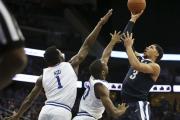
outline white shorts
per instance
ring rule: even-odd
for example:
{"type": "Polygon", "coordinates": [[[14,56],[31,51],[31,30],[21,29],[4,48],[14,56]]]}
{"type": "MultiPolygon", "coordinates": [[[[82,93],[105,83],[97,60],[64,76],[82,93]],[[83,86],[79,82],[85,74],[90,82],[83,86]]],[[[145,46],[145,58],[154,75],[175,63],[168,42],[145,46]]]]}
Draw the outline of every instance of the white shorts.
{"type": "Polygon", "coordinates": [[[72,113],[68,110],[64,108],[56,106],[49,105],[45,105],[41,110],[41,112],[40,112],[38,120],[71,120],[72,116],[72,113]]]}
{"type": "Polygon", "coordinates": [[[85,116],[76,116],[71,120],[98,120],[94,118],[95,117],[85,116]]]}

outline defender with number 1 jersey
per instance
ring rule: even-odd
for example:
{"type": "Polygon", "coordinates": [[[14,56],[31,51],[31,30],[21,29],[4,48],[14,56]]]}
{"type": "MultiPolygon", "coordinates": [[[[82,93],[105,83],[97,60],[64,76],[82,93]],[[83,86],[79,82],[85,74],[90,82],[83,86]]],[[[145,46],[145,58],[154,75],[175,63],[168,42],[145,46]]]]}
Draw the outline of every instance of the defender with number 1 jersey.
{"type": "Polygon", "coordinates": [[[73,107],[76,97],[77,92],[77,88],[76,83],[77,85],[77,78],[78,80],[76,73],[75,73],[73,68],[70,63],[66,62],[62,62],[62,63],[55,65],[57,66],[45,68],[43,71],[43,80],[42,82],[43,86],[47,99],[45,103],[47,105],[52,105],[62,107],[71,111],[72,106],[73,107]]]}

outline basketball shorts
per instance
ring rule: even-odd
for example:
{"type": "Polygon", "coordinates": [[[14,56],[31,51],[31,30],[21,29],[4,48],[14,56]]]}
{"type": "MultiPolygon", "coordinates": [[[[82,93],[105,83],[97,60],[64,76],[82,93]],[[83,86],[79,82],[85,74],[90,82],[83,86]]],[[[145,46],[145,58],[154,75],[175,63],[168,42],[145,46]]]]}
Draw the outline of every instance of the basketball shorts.
{"type": "Polygon", "coordinates": [[[78,112],[77,115],[72,119],[75,120],[97,120],[97,119],[88,113],[84,111],[82,112],[78,112]]]}
{"type": "Polygon", "coordinates": [[[71,120],[98,120],[94,118],[95,117],[87,116],[76,116],[71,120]]]}
{"type": "Polygon", "coordinates": [[[41,112],[40,112],[38,120],[71,120],[72,118],[72,113],[68,110],[62,107],[50,105],[45,105],[41,110],[41,112]]]}
{"type": "Polygon", "coordinates": [[[129,106],[125,113],[121,116],[119,120],[150,120],[150,116],[151,114],[150,110],[150,106],[149,102],[145,101],[137,101],[139,102],[127,103],[128,107],[129,106]]]}

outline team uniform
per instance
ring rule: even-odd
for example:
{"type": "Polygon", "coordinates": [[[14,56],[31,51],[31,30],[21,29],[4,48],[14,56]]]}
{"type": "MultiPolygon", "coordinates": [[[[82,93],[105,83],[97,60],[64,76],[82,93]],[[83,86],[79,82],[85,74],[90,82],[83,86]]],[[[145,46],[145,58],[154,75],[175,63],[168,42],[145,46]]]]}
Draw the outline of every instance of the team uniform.
{"type": "Polygon", "coordinates": [[[96,98],[94,88],[95,84],[100,83],[104,85],[104,86],[108,88],[108,83],[106,81],[98,80],[95,79],[91,76],[88,83],[85,85],[86,89],[81,99],[78,114],[77,112],[77,116],[74,117],[73,120],[97,120],[101,118],[103,113],[105,109],[105,108],[102,103],[100,99],[96,98]]]}
{"type": "Polygon", "coordinates": [[[21,47],[25,46],[24,45],[24,38],[20,29],[15,19],[9,12],[1,0],[0,1],[0,54],[9,50],[21,47]]]}
{"type": "MultiPolygon", "coordinates": [[[[148,99],[147,97],[150,90],[154,83],[153,79],[151,78],[151,74],[143,73],[133,69],[134,68],[130,68],[123,82],[122,92],[121,93],[123,102],[127,103],[129,106],[125,113],[122,117],[122,120],[150,120],[150,106],[148,101],[146,100],[148,99]]],[[[148,59],[142,59],[141,62],[147,64],[152,62],[148,59]]]]}
{"type": "Polygon", "coordinates": [[[44,106],[41,111],[38,119],[41,120],[71,120],[72,116],[71,110],[75,102],[77,91],[77,79],[78,79],[76,74],[70,63],[66,62],[63,62],[53,67],[49,67],[43,70],[43,78],[42,83],[45,93],[47,99],[44,106]]]}

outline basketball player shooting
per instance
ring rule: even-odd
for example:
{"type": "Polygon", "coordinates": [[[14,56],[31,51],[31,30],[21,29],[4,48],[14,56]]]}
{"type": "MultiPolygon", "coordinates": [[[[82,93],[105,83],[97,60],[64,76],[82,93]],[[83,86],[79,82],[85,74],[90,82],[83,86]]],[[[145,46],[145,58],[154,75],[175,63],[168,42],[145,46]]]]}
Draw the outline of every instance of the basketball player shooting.
{"type": "Polygon", "coordinates": [[[108,114],[114,118],[118,118],[120,116],[126,111],[127,107],[125,107],[125,104],[120,105],[119,108],[116,108],[113,104],[111,100],[109,95],[108,84],[106,80],[106,77],[108,73],[108,66],[107,66],[110,55],[113,48],[115,44],[120,42],[120,32],[116,33],[116,30],[113,35],[112,33],[111,35],[112,37],[110,42],[103,52],[101,59],[96,60],[93,62],[92,63],[89,68],[91,75],[91,76],[87,85],[86,86],[86,90],[83,95],[80,102],[79,111],[77,114],[77,116],[72,120],[97,120],[101,118],[104,111],[105,110],[106,110],[108,114]]]}
{"type": "Polygon", "coordinates": [[[41,91],[44,89],[47,100],[46,100],[45,104],[41,110],[38,120],[71,120],[72,115],[71,110],[74,104],[76,98],[77,90],[77,75],[79,66],[87,56],[90,49],[96,40],[99,33],[104,24],[106,23],[112,14],[112,9],[107,12],[107,14],[103,17],[102,17],[94,29],[89,35],[86,39],[79,51],[69,62],[64,62],[64,58],[61,51],[59,50],[55,47],[50,47],[45,51],[44,58],[48,66],[48,68],[43,69],[43,73],[42,76],[40,76],[30,94],[26,97],[21,106],[18,112],[16,113],[12,116],[6,119],[13,120],[18,120],[23,114],[32,104],[36,97],[38,97],[41,91]]]}
{"type": "Polygon", "coordinates": [[[159,45],[155,44],[153,44],[147,47],[144,51],[144,57],[143,59],[139,61],[134,53],[132,46],[133,46],[134,41],[132,33],[131,33],[126,32],[121,39],[123,40],[127,55],[128,55],[128,59],[131,66],[123,82],[122,92],[121,93],[123,102],[128,104],[129,107],[125,113],[122,117],[122,120],[150,120],[150,106],[148,100],[148,94],[151,88],[157,80],[160,73],[160,66],[155,62],[157,62],[162,58],[163,54],[163,50],[159,45]]]}

